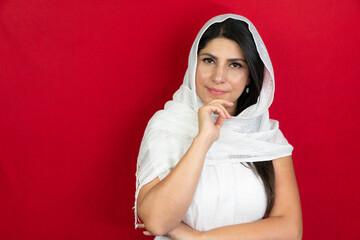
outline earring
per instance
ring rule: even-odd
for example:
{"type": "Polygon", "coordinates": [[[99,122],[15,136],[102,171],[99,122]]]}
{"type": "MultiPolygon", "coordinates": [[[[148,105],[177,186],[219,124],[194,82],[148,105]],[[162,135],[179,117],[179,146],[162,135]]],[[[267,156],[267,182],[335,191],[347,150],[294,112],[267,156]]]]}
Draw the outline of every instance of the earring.
{"type": "Polygon", "coordinates": [[[248,95],[250,88],[249,87],[246,87],[245,91],[248,95]]]}

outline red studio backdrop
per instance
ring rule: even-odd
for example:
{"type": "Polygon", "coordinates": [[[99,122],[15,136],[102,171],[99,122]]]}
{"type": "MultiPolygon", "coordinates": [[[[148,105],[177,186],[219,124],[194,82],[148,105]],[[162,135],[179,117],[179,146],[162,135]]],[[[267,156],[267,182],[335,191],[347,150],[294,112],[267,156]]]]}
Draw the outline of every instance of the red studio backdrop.
{"type": "Polygon", "coordinates": [[[246,16],[255,24],[267,47],[275,69],[276,89],[275,99],[270,109],[270,117],[280,121],[280,127],[294,148],[293,157],[302,203],[305,240],[334,239],[360,239],[359,219],[360,211],[359,176],[359,125],[360,1],[356,0],[342,0],[297,1],[279,0],[270,1],[236,0],[189,0],[155,1],[145,0],[107,1],[101,0],[71,1],[34,0],[30,1],[2,0],[0,4],[0,240],[55,239],[150,239],[134,228],[133,204],[134,200],[136,160],[140,144],[147,122],[155,111],[159,110],[181,84],[187,65],[187,60],[191,45],[198,31],[207,20],[218,14],[234,13],[246,16]]]}

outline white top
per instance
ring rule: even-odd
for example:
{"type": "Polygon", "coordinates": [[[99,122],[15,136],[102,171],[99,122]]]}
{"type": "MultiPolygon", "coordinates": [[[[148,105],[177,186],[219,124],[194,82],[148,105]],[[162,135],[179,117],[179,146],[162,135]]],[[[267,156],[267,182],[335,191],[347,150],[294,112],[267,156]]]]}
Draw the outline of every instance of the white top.
{"type": "MultiPolygon", "coordinates": [[[[260,220],[265,215],[267,200],[265,190],[261,179],[256,176],[251,169],[239,163],[232,163],[228,164],[223,164],[209,165],[205,164],[200,179],[193,201],[183,220],[189,226],[197,230],[204,231],[223,226],[245,223],[260,220]]],[[[159,236],[154,239],[159,240],[171,239],[163,236],[159,236]]]]}

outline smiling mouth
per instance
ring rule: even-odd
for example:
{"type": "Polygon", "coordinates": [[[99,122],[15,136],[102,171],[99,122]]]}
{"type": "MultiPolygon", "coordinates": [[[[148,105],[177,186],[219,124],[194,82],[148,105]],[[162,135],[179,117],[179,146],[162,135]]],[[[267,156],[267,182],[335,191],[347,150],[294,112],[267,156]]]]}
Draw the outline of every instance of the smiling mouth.
{"type": "Polygon", "coordinates": [[[209,88],[207,88],[209,92],[213,95],[217,96],[222,95],[228,93],[226,91],[222,91],[217,89],[209,88]]]}

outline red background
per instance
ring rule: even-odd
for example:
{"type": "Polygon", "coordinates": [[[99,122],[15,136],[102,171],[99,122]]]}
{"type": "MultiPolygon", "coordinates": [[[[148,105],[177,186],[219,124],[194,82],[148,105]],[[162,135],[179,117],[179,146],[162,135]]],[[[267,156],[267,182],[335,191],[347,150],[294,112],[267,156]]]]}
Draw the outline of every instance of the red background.
{"type": "Polygon", "coordinates": [[[0,239],[146,239],[139,230],[133,230],[134,218],[132,208],[134,199],[136,159],[145,126],[154,112],[160,109],[182,82],[191,45],[200,27],[213,16],[230,12],[246,16],[256,25],[267,47],[275,69],[276,83],[275,100],[270,110],[271,117],[280,121],[280,127],[294,148],[293,156],[301,197],[304,222],[304,239],[360,239],[359,220],[359,126],[360,2],[356,0],[289,1],[285,0],[272,1],[234,0],[210,1],[201,0],[145,1],[136,0],[118,1],[89,0],[85,1],[5,1],[0,2],[0,239]]]}

